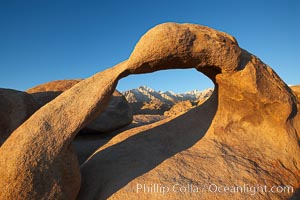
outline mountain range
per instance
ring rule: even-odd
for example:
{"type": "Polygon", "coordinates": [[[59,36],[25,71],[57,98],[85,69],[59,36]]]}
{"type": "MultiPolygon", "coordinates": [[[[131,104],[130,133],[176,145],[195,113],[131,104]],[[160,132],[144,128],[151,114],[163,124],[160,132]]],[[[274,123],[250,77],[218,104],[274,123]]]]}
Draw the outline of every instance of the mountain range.
{"type": "MultiPolygon", "coordinates": [[[[181,107],[188,104],[192,107],[202,103],[211,96],[214,89],[210,88],[203,91],[195,90],[182,93],[175,93],[171,91],[157,91],[147,86],[140,86],[140,87],[123,92],[122,93],[125,97],[129,103],[131,107],[134,114],[164,115],[165,112],[169,110],[176,105],[176,107],[181,107]],[[182,102],[186,102],[187,103],[179,104],[182,102]]],[[[175,110],[183,110],[180,108],[180,109],[176,108],[175,110]]]]}
{"type": "Polygon", "coordinates": [[[153,89],[147,86],[140,86],[140,87],[126,91],[122,92],[122,93],[125,97],[129,103],[137,103],[141,102],[145,103],[156,102],[161,102],[168,105],[173,105],[179,102],[188,100],[192,102],[197,102],[201,100],[206,99],[212,94],[214,88],[210,88],[202,91],[196,90],[194,90],[182,93],[175,93],[171,91],[156,91],[153,89]]]}

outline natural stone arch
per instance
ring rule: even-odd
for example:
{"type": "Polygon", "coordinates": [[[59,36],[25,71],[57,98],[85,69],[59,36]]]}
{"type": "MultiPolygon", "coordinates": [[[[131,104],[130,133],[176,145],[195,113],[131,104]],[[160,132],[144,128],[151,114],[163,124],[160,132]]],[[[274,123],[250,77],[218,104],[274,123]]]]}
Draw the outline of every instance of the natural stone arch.
{"type": "MultiPolygon", "coordinates": [[[[159,70],[178,68],[195,68],[202,72],[214,81],[218,95],[218,110],[216,114],[226,118],[238,118],[244,115],[248,123],[256,124],[257,122],[239,109],[247,105],[259,106],[261,113],[280,112],[280,115],[276,115],[273,120],[277,123],[283,123],[294,118],[295,114],[295,99],[288,88],[275,73],[258,59],[240,48],[232,36],[203,26],[188,24],[165,23],[152,29],[142,37],[128,60],[95,75],[79,83],[39,110],[15,131],[2,146],[0,150],[0,199],[39,199],[43,198],[62,199],[75,199],[80,187],[80,175],[79,168],[75,155],[72,151],[71,142],[79,130],[89,122],[105,108],[117,84],[118,80],[130,74],[143,73],[148,73],[159,70]],[[225,106],[233,107],[229,100],[233,98],[225,92],[230,89],[234,98],[239,98],[247,101],[233,106],[236,112],[232,117],[230,113],[223,113],[219,111],[225,106]],[[267,91],[279,91],[274,95],[267,91]],[[267,102],[270,106],[262,107],[267,102]]],[[[297,152],[298,144],[293,127],[283,132],[282,143],[290,143],[285,152],[297,152]]],[[[285,161],[289,167],[293,168],[293,162],[300,162],[298,158],[294,158],[292,163],[287,157],[285,161]]],[[[265,141],[270,141],[274,135],[272,131],[265,141]]],[[[227,140],[220,132],[216,136],[227,140]]],[[[223,125],[226,121],[218,121],[223,125]]],[[[293,184],[299,184],[294,179],[293,184]]]]}
{"type": "Polygon", "coordinates": [[[159,25],[147,32],[139,41],[133,51],[128,61],[128,67],[129,73],[147,73],[159,70],[181,68],[179,69],[190,68],[195,68],[202,72],[210,78],[213,79],[216,74],[221,72],[226,73],[235,71],[239,64],[240,60],[240,56],[242,51],[233,37],[225,33],[214,30],[204,26],[189,24],[183,24],[167,23],[165,24],[159,25]]]}

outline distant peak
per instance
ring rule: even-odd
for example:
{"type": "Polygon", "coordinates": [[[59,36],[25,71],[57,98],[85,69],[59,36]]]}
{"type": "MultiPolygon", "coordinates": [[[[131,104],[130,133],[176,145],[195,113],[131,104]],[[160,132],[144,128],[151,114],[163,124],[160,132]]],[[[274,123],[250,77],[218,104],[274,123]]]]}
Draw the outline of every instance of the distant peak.
{"type": "Polygon", "coordinates": [[[141,86],[137,89],[141,90],[144,90],[154,92],[155,90],[145,85],[141,86]]]}
{"type": "Polygon", "coordinates": [[[202,92],[196,89],[194,90],[193,90],[185,92],[185,94],[196,94],[202,92]]]}
{"type": "Polygon", "coordinates": [[[159,90],[155,90],[152,88],[146,85],[142,85],[135,89],[127,90],[129,91],[124,91],[123,93],[131,91],[142,91],[153,92],[161,94],[172,95],[183,95],[187,94],[191,95],[195,95],[208,92],[213,91],[213,88],[208,88],[204,90],[199,90],[197,89],[184,92],[180,93],[174,92],[170,90],[165,91],[159,90]]]}
{"type": "Polygon", "coordinates": [[[159,92],[165,94],[176,95],[176,93],[172,91],[166,91],[162,92],[159,92]]]}
{"type": "Polygon", "coordinates": [[[143,85],[138,88],[140,89],[146,89],[150,88],[146,85],[143,85]]]}

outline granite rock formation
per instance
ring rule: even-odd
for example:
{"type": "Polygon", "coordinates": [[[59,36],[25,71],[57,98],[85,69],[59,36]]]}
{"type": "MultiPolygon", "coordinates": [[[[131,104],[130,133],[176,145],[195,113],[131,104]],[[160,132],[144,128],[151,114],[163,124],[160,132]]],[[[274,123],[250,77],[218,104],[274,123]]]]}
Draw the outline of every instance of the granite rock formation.
{"type": "Polygon", "coordinates": [[[7,89],[2,89],[1,87],[0,92],[0,147],[13,131],[31,116],[38,108],[38,103],[29,95],[27,93],[15,90],[7,89]]]}
{"type": "MultiPolygon", "coordinates": [[[[109,104],[102,113],[85,127],[81,132],[82,133],[99,132],[103,133],[118,129],[125,126],[130,124],[133,118],[131,109],[128,103],[123,95],[119,91],[115,90],[109,104]]],[[[32,95],[35,100],[40,103],[40,107],[44,105],[51,101],[63,92],[69,89],[82,80],[58,80],[42,84],[27,90],[26,92],[32,95]]]]}
{"type": "Polygon", "coordinates": [[[113,93],[118,79],[123,69],[125,63],[121,63],[120,65],[99,73],[92,77],[82,81],[70,89],[66,91],[34,113],[28,120],[15,130],[3,144],[0,149],[0,189],[1,187],[0,199],[29,199],[75,199],[79,191],[81,182],[80,168],[78,163],[77,156],[74,152],[71,143],[78,132],[101,113],[108,104],[113,93]]]}
{"type": "MultiPolygon", "coordinates": [[[[170,192],[166,194],[137,191],[137,184],[144,184],[149,187],[155,183],[170,187],[176,183],[185,186],[193,184],[200,187],[215,184],[221,186],[230,186],[247,184],[251,186],[264,185],[269,189],[273,186],[289,185],[294,187],[294,193],[299,186],[300,175],[299,166],[300,158],[297,120],[299,116],[295,97],[288,87],[276,74],[273,70],[256,57],[239,47],[236,41],[232,36],[204,27],[193,25],[164,24],[156,27],[144,35],[136,46],[127,63],[127,70],[131,73],[148,73],[158,69],[183,68],[194,67],[207,76],[215,83],[215,91],[211,98],[201,106],[194,109],[176,118],[167,119],[153,124],[126,131],[118,135],[92,155],[81,168],[83,179],[79,199],[88,199],[96,197],[102,199],[108,198],[115,199],[125,198],[136,199],[198,199],[201,194],[201,199],[239,199],[254,198],[252,193],[216,193],[204,191],[199,194],[190,192],[180,193],[170,192]]],[[[292,193],[271,193],[267,191],[254,194],[256,199],[285,199],[293,195],[292,193]]]]}
{"type": "Polygon", "coordinates": [[[300,99],[300,85],[294,85],[296,86],[292,86],[290,87],[297,97],[300,99]]]}
{"type": "Polygon", "coordinates": [[[266,185],[267,187],[289,185],[296,189],[300,187],[300,174],[299,123],[299,115],[296,98],[287,85],[277,76],[275,72],[256,57],[239,47],[237,41],[230,35],[200,25],[165,23],[150,30],[140,39],[128,60],[95,75],[77,84],[37,111],[9,137],[0,149],[0,199],[40,199],[44,198],[61,199],[97,199],[185,199],[209,199],[286,199],[296,194],[287,193],[258,192],[254,196],[250,193],[219,193],[209,192],[203,187],[213,183],[220,186],[247,185],[266,185]],[[206,75],[215,83],[214,93],[204,104],[180,116],[163,120],[156,123],[132,129],[119,134],[95,152],[81,167],[82,182],[80,187],[80,176],[79,167],[71,148],[71,142],[79,130],[92,120],[105,109],[119,79],[130,74],[146,73],[175,68],[194,68],[206,75]],[[167,186],[193,184],[205,189],[201,193],[185,192],[151,193],[137,191],[137,184],[151,185],[155,183],[167,186]]]}

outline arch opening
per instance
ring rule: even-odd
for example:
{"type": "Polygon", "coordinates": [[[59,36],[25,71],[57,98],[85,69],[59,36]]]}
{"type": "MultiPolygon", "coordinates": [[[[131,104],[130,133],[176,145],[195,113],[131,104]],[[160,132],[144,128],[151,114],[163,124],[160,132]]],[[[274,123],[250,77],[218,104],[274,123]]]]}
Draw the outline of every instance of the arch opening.
{"type": "Polygon", "coordinates": [[[203,74],[198,72],[194,69],[171,69],[167,70],[162,70],[147,74],[131,75],[120,80],[117,87],[117,90],[121,91],[133,109],[133,115],[159,115],[166,116],[178,114],[189,110],[198,106],[207,100],[214,90],[214,82],[209,79],[203,74]],[[167,112],[172,110],[173,114],[167,113],[167,112]]]}

